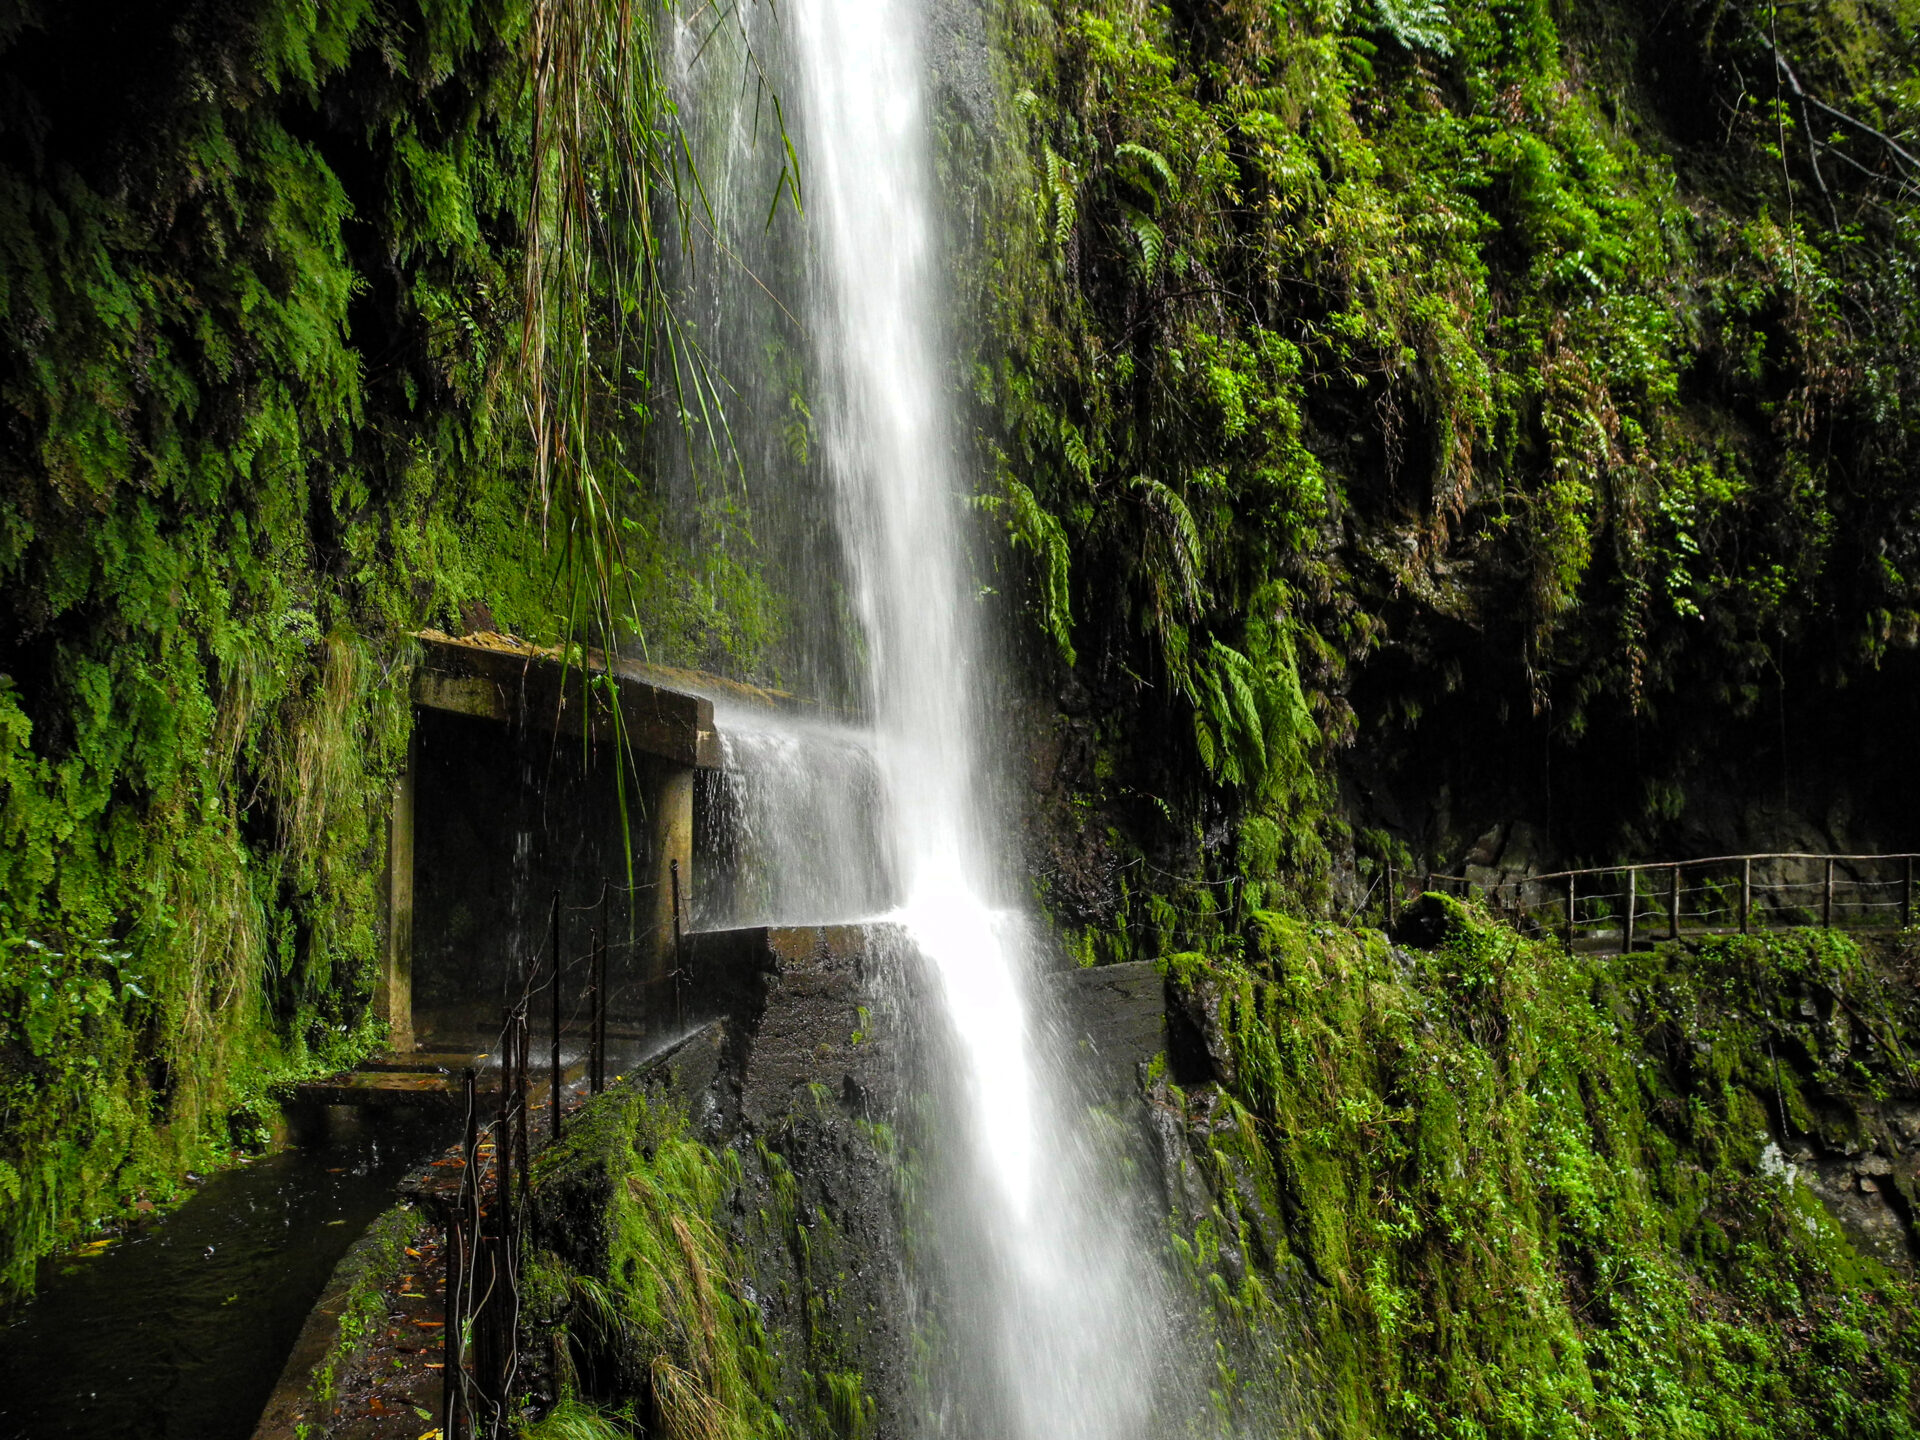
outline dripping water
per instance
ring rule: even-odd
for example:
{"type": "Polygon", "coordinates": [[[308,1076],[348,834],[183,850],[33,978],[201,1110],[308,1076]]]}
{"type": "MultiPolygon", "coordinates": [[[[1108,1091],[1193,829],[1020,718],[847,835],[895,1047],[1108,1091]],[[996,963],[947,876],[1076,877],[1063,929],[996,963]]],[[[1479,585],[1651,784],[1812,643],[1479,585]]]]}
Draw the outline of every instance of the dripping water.
{"type": "Polygon", "coordinates": [[[717,703],[715,722],[721,745],[721,766],[704,777],[696,834],[702,847],[694,868],[700,878],[692,903],[693,925],[700,929],[837,923],[889,909],[894,885],[873,837],[873,819],[881,803],[872,734],[863,727],[717,703]]]}

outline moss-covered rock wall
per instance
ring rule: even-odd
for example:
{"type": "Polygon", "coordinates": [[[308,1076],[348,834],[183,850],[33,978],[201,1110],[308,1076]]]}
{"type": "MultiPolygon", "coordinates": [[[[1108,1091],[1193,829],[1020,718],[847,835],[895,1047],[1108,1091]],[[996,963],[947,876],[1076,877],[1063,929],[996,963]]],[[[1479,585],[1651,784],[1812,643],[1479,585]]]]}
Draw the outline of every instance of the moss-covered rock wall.
{"type": "Polygon", "coordinates": [[[1630,955],[1569,954],[1428,896],[1432,949],[1395,946],[1385,937],[1260,916],[1238,947],[1168,956],[1170,996],[1202,1060],[1183,1085],[1158,1075],[1149,1102],[1182,1127],[1214,1204],[1203,1216],[1177,1216],[1177,1238],[1227,1326],[1305,1336],[1307,1383],[1324,1435],[1911,1435],[1920,1421],[1915,1381],[1920,1117],[1911,942],[1870,957],[1845,938],[1817,931],[1669,946],[1630,955]]]}
{"type": "Polygon", "coordinates": [[[513,466],[517,418],[495,403],[512,347],[524,121],[514,62],[525,16],[517,3],[305,6],[265,0],[236,6],[24,5],[0,22],[0,395],[0,629],[0,1274],[9,1290],[29,1280],[33,1257],[76,1224],[170,1188],[176,1175],[260,1126],[262,1088],[275,1076],[365,1047],[385,795],[407,738],[405,632],[484,594],[508,624],[538,619],[540,567],[513,466]]]}
{"type": "MultiPolygon", "coordinates": [[[[614,465],[600,479],[621,552],[588,557],[533,482],[522,355],[532,151],[533,8],[522,0],[127,5],[85,2],[10,6],[0,28],[0,969],[0,1292],[28,1284],[34,1257],[84,1225],[172,1192],[181,1173],[264,1136],[272,1086],[305,1070],[347,1062],[381,1039],[370,1009],[387,796],[408,744],[411,631],[496,626],[546,641],[581,633],[582,577],[598,561],[620,595],[616,627],[649,640],[655,659],[750,670],[774,631],[766,588],[699,523],[670,525],[641,475],[614,465]]],[[[619,396],[608,399],[610,453],[645,424],[619,396]]],[[[599,292],[584,301],[612,346],[621,327],[599,292]]]]}
{"type": "Polygon", "coordinates": [[[966,300],[980,325],[969,389],[983,476],[1010,541],[1044,705],[1035,781],[1054,796],[1035,864],[1055,913],[1109,951],[1118,911],[1134,937],[1164,933],[1148,902],[1181,889],[1149,875],[1282,888],[1295,904],[1353,903],[1389,863],[1452,867],[1493,822],[1528,819],[1561,858],[1911,845],[1912,779],[1896,739],[1914,724],[1915,637],[1910,146],[1915,19],[1903,5],[1436,3],[1372,0],[1216,5],[1093,2],[994,6],[1004,105],[989,117],[958,95],[946,137],[966,300]]]}
{"type": "MultiPolygon", "coordinates": [[[[1099,1012],[1107,1085],[1088,1088],[1089,1120],[1146,1183],[1115,1204],[1159,1197],[1177,1369],[1156,1434],[1353,1436],[1911,1436],[1920,1426],[1920,1071],[1912,938],[1867,950],[1831,932],[1797,931],[1616,954],[1570,953],[1434,896],[1403,938],[1261,915],[1237,943],[1163,956],[1157,983],[1093,1002],[1058,991],[1068,1034],[1099,1012]]],[[[939,1430],[940,1285],[921,1269],[913,1083],[895,1016],[859,1017],[880,976],[824,949],[793,949],[734,1014],[589,1104],[537,1165],[525,1353],[558,1356],[548,1433],[742,1434],[909,1435],[939,1430]]]]}

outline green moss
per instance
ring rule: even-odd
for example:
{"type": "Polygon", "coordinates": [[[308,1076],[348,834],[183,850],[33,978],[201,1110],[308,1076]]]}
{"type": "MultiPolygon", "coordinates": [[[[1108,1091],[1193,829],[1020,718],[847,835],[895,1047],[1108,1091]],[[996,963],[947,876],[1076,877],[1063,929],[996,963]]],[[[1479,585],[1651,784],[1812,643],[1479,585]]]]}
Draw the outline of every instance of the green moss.
{"type": "Polygon", "coordinates": [[[757,1312],[742,1295],[743,1263],[720,1225],[724,1206],[741,1183],[737,1159],[715,1153],[688,1135],[685,1118],[669,1101],[634,1088],[616,1088],[578,1112],[561,1142],[544,1152],[535,1175],[536,1233],[561,1257],[569,1303],[564,1322],[579,1392],[562,1399],[565,1414],[584,1401],[677,1440],[744,1440],[784,1432],[771,1400],[772,1373],[757,1312]]]}
{"type": "Polygon", "coordinates": [[[381,1215],[343,1261],[333,1283],[346,1282],[338,1313],[338,1328],[335,1341],[312,1375],[312,1393],[323,1406],[332,1403],[338,1378],[361,1355],[369,1339],[375,1337],[387,1325],[388,1307],[387,1291],[406,1273],[409,1265],[408,1247],[417,1244],[429,1227],[426,1218],[412,1206],[400,1206],[381,1215]]]}
{"type": "Polygon", "coordinates": [[[1446,940],[1432,953],[1392,949],[1382,936],[1265,917],[1243,950],[1170,957],[1169,975],[1221,1050],[1221,1081],[1173,1093],[1204,1148],[1219,1211],[1182,1245],[1213,1289],[1220,1323],[1253,1331],[1297,1324],[1274,1290],[1305,1298],[1311,1374],[1303,1393],[1320,1395],[1322,1433],[1346,1435],[1911,1435],[1920,1425],[1913,1370],[1920,1357],[1920,1290],[1854,1247],[1769,1144],[1782,1111],[1795,1131],[1831,1128],[1912,1082],[1909,1052],[1920,1014],[1845,937],[1816,931],[1670,947],[1628,957],[1569,955],[1452,905],[1446,940]],[[1262,1263],[1234,1277],[1219,1259],[1223,1244],[1262,1263]]]}
{"type": "MultiPolygon", "coordinates": [[[[458,627],[462,604],[485,600],[501,627],[546,640],[569,632],[572,558],[547,546],[529,489],[517,368],[529,143],[527,6],[520,0],[424,0],[317,7],[292,0],[242,0],[237,6],[94,19],[91,7],[30,3],[0,21],[0,125],[16,137],[0,179],[0,599],[0,1174],[0,1292],[28,1288],[39,1255],[259,1138],[277,1085],[357,1060],[382,1039],[368,1009],[379,945],[384,813],[408,741],[411,630],[458,627]]],[[[684,538],[659,536],[649,502],[629,476],[613,506],[632,534],[630,592],[658,659],[752,669],[779,625],[740,516],[704,511],[684,538]]]]}
{"type": "Polygon", "coordinates": [[[34,136],[0,168],[0,388],[15,422],[0,445],[0,565],[8,639],[0,654],[0,1077],[8,1121],[0,1149],[20,1182],[0,1203],[0,1286],[29,1285],[35,1255],[142,1196],[164,1199],[182,1166],[216,1164],[230,1144],[259,1137],[264,1096],[276,1082],[362,1055],[379,1037],[368,1017],[385,797],[407,741],[405,629],[442,616],[524,560],[524,545],[483,556],[468,547],[463,520],[511,505],[510,452],[492,411],[513,261],[515,94],[501,78],[520,23],[516,5],[305,8],[262,0],[225,15],[141,20],[106,35],[67,7],[29,7],[0,30],[10,130],[34,136]],[[120,97],[94,124],[77,111],[81,70],[120,97]]]}
{"type": "Polygon", "coordinates": [[[1913,635],[1920,542],[1908,484],[1917,420],[1886,385],[1913,365],[1912,228],[1865,131],[1770,99],[1776,40],[1814,97],[1892,135],[1913,124],[1914,17],[1900,6],[1602,5],[1276,4],[1209,11],[1129,0],[1009,4],[995,8],[1008,106],[984,135],[957,121],[946,136],[944,183],[966,198],[960,283],[978,321],[971,398],[1014,584],[1059,669],[1075,667],[1092,696],[1117,772],[1074,779],[1125,838],[1119,853],[1216,885],[1232,866],[1207,837],[1217,810],[1279,824],[1265,903],[1325,910],[1331,858],[1346,845],[1328,777],[1364,724],[1370,774],[1431,786],[1408,731],[1449,723],[1470,746],[1493,714],[1533,717],[1553,767],[1630,762],[1608,746],[1629,729],[1639,784],[1588,820],[1579,848],[1615,846],[1624,826],[1669,822],[1701,757],[1693,737],[1754,716],[1787,662],[1824,685],[1867,673],[1913,635]]]}

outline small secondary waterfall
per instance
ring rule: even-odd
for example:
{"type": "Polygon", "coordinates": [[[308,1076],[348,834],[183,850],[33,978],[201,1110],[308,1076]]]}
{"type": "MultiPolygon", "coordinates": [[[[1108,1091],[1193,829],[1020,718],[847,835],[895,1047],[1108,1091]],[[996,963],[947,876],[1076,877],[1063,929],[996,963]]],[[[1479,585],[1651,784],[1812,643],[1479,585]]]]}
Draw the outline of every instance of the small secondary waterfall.
{"type": "Polygon", "coordinates": [[[882,804],[881,843],[902,904],[897,914],[935,970],[951,1028],[951,1093],[967,1113],[941,1117],[953,1153],[940,1165],[934,1229],[948,1309],[936,1321],[956,1355],[930,1429],[1010,1437],[1129,1437],[1146,1431],[1162,1308],[1153,1292],[1152,1263],[1124,1220],[1130,1204],[1112,1193],[1096,1206],[1090,1160],[1067,1110],[1033,992],[1035,981],[1022,917],[999,901],[1006,837],[996,834],[989,805],[981,699],[992,687],[962,540],[964,490],[954,465],[937,318],[942,286],[917,10],[906,0],[799,0],[785,12],[798,73],[807,227],[816,248],[809,321],[819,374],[814,414],[837,498],[839,535],[867,657],[866,678],[882,804]]]}
{"type": "Polygon", "coordinates": [[[874,817],[881,804],[871,733],[845,724],[717,702],[716,721],[724,758],[707,791],[696,831],[710,850],[696,865],[702,880],[693,893],[694,928],[715,929],[770,924],[837,923],[883,911],[892,902],[893,880],[873,843],[874,817]]]}

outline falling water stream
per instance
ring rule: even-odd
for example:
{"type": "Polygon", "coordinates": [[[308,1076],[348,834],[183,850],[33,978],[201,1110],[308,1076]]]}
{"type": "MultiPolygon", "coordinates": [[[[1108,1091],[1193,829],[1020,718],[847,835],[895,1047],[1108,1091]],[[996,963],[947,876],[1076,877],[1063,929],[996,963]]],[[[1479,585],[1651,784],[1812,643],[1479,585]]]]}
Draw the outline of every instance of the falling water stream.
{"type": "Polygon", "coordinates": [[[837,502],[838,528],[862,639],[881,803],[880,842],[901,900],[897,914],[936,975],[951,1035],[951,1091],[964,1111],[942,1125],[956,1147],[940,1172],[947,1185],[932,1226],[946,1312],[940,1320],[953,1353],[934,1429],[1018,1437],[1128,1437],[1146,1432],[1162,1310],[1120,1196],[1095,1197],[1093,1159],[1071,1118],[1047,1026],[1036,1012],[1032,949],[998,861],[1009,841],[993,823],[982,698],[995,688],[963,544],[964,485],[957,470],[938,315],[943,291],[917,8],[902,0],[797,0],[788,11],[801,106],[808,227],[814,246],[809,319],[818,375],[814,415],[837,502]]]}

